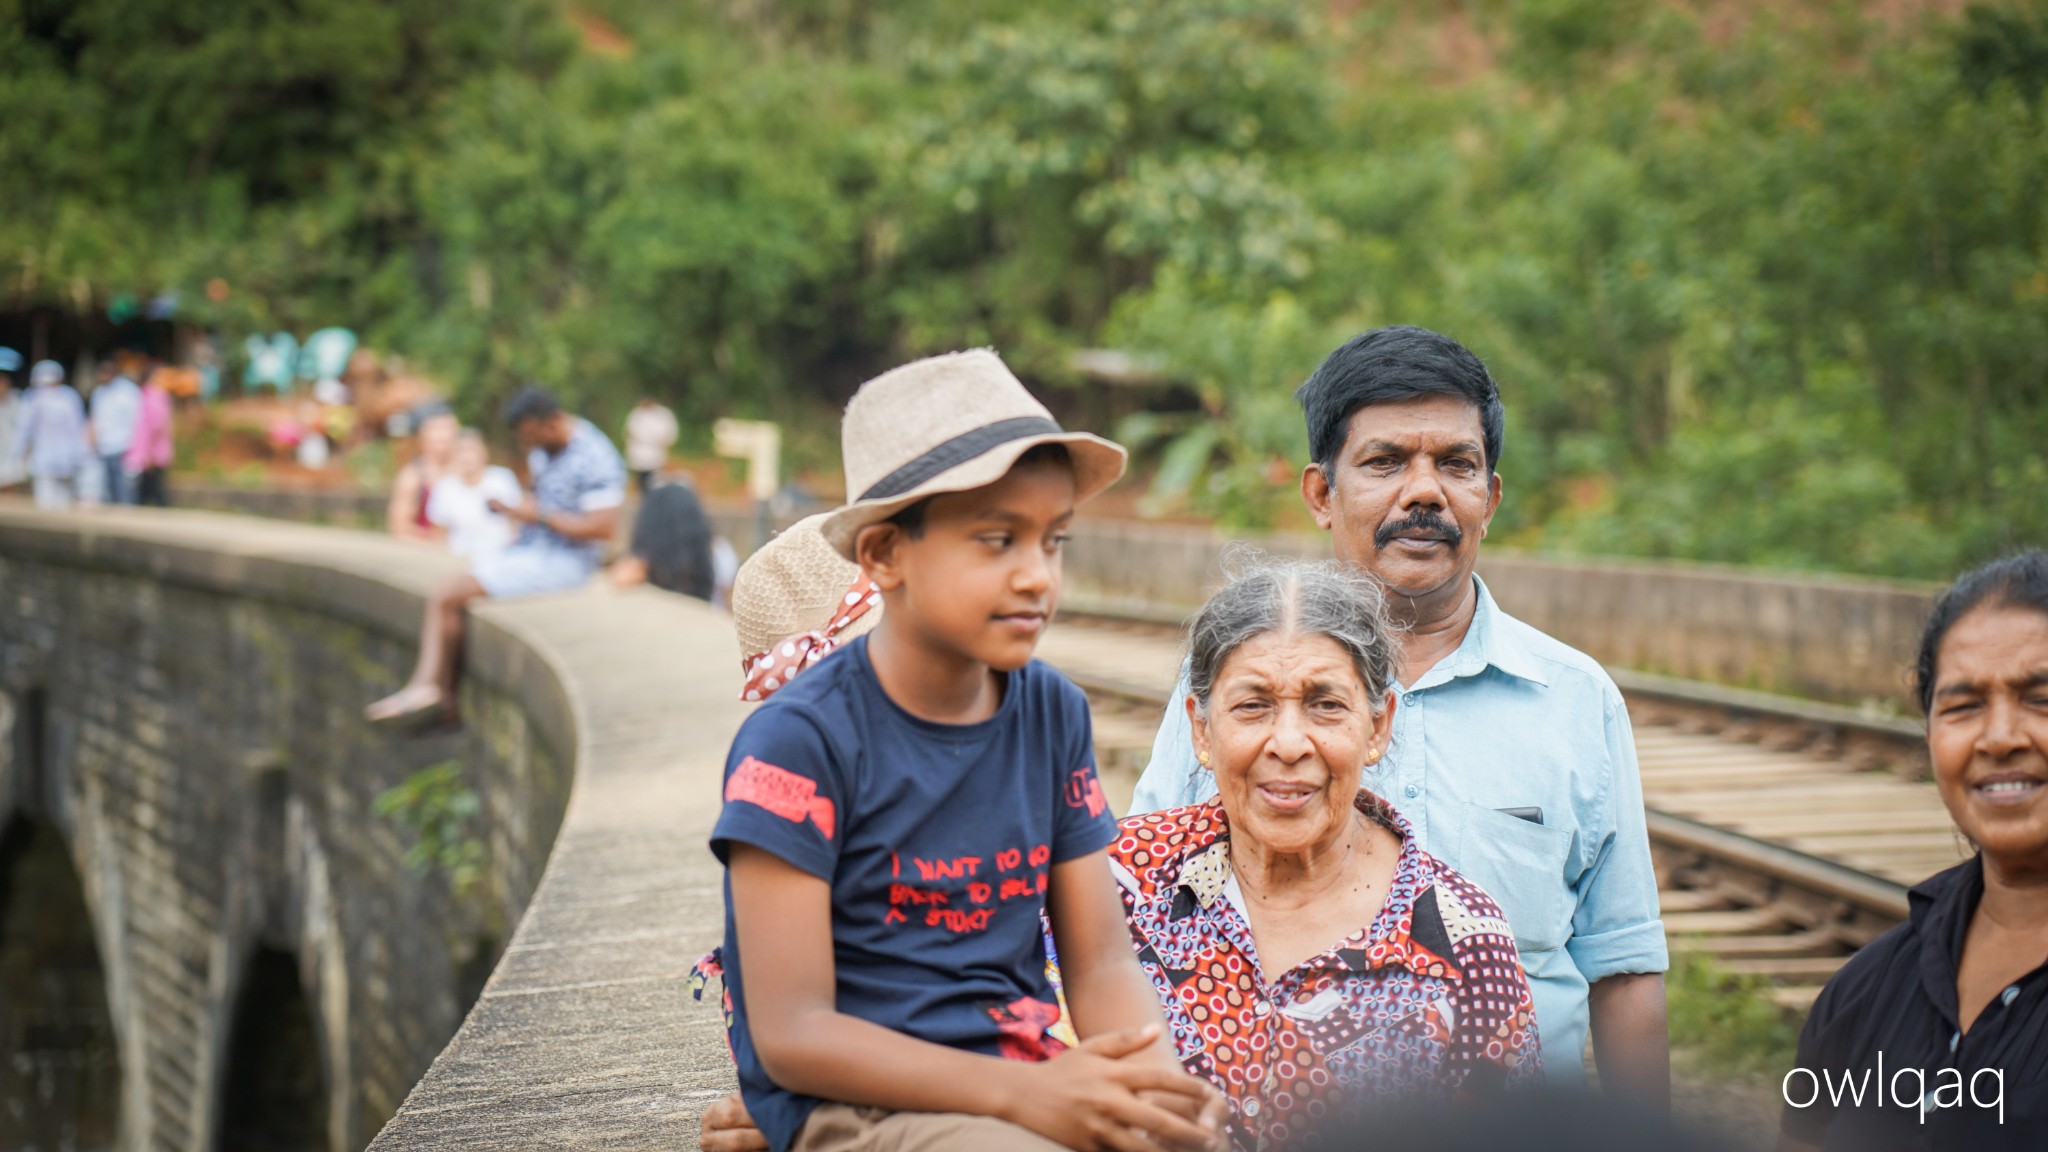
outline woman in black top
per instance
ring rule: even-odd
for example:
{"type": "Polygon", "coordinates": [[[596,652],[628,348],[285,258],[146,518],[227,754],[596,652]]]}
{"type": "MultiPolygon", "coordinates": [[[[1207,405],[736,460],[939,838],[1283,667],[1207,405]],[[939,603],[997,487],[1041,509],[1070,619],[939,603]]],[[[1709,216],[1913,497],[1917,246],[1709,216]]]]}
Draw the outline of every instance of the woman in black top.
{"type": "Polygon", "coordinates": [[[695,491],[683,484],[673,483],[654,487],[645,493],[636,516],[627,553],[613,567],[612,578],[620,587],[647,582],[666,590],[708,601],[714,599],[713,526],[695,491]]]}
{"type": "Polygon", "coordinates": [[[1798,1065],[1785,1077],[1781,1152],[1952,1149],[2048,1149],[2048,554],[2032,551],[1987,565],[1965,576],[1939,600],[1923,636],[1917,669],[1919,701],[1926,715],[1930,756],[1944,806],[1978,854],[1913,888],[1909,919],[1852,957],[1823,990],[1801,1034],[1798,1065]]]}

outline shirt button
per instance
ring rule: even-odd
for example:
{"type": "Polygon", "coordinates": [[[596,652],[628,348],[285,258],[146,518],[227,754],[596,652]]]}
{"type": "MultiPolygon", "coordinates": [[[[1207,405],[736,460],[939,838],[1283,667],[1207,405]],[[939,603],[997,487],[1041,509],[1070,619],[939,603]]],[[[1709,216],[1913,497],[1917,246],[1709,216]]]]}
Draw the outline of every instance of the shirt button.
{"type": "Polygon", "coordinates": [[[1417,703],[1417,696],[1413,692],[1402,695],[1400,702],[1403,707],[1414,707],[1417,703]]]}
{"type": "Polygon", "coordinates": [[[1243,1108],[1244,1112],[1247,1117],[1256,1117],[1260,1109],[1259,1099],[1254,1098],[1250,1098],[1245,1101],[1243,1108]]]}
{"type": "Polygon", "coordinates": [[[2003,1004],[2008,1006],[2020,995],[2020,988],[2016,985],[2007,987],[2002,994],[2001,999],[2003,1004]]]}
{"type": "Polygon", "coordinates": [[[1404,789],[1404,795],[1408,798],[1415,798],[1419,793],[1419,787],[1413,784],[1409,784],[1404,789]]]}
{"type": "Polygon", "coordinates": [[[1949,1046],[1949,1051],[1952,1055],[1957,1051],[1959,1044],[1961,1032],[1957,1031],[1952,1034],[1949,1046]]]}

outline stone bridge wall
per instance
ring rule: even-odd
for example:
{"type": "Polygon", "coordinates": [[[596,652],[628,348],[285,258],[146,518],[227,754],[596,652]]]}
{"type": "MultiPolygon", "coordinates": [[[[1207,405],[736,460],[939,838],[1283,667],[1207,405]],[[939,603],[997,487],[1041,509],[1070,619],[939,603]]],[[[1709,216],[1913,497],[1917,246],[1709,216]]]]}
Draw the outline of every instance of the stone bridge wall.
{"type": "MultiPolygon", "coordinates": [[[[1829,702],[1911,712],[1905,681],[1935,589],[1927,585],[1823,575],[1806,576],[1704,565],[1617,559],[1558,560],[1489,549],[1478,568],[1505,610],[1614,667],[1829,702]]],[[[1221,561],[1230,541],[1206,529],[1082,519],[1067,552],[1067,605],[1072,608],[1177,621],[1192,613],[1221,581],[1221,561]]],[[[1328,557],[1328,537],[1304,534],[1257,538],[1251,544],[1278,555],[1328,557]]]]}
{"type": "Polygon", "coordinates": [[[121,1146],[199,1152],[215,1147],[232,1018],[247,959],[259,945],[292,955],[315,1016],[334,1152],[364,1147],[381,1129],[389,1147],[609,1146],[570,1135],[604,1129],[628,1146],[686,1146],[700,1101],[726,1085],[716,1009],[692,1004],[684,987],[688,960],[717,937],[718,873],[702,841],[716,810],[718,767],[739,715],[729,625],[708,609],[663,593],[594,591],[482,609],[476,616],[460,735],[386,735],[362,724],[359,709],[409,670],[422,592],[449,569],[446,557],[361,534],[185,513],[47,517],[0,506],[0,727],[0,827],[11,812],[46,821],[65,836],[91,911],[122,1063],[121,1146]],[[373,808],[379,795],[423,768],[454,760],[483,804],[467,835],[488,847],[483,880],[457,895],[444,874],[407,867],[411,833],[373,808]],[[492,980],[463,1024],[484,973],[492,980]]]}

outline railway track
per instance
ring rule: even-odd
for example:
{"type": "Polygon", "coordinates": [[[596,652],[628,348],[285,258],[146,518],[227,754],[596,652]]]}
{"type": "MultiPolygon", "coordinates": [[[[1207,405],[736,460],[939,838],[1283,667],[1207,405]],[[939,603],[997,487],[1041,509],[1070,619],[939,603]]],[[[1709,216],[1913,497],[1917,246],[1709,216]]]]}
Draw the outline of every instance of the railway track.
{"type": "MultiPolygon", "coordinates": [[[[1966,854],[1925,771],[1924,747],[1917,723],[1755,693],[1622,672],[1616,678],[1630,703],[1665,924],[1673,947],[1707,953],[1726,971],[1767,981],[1774,1002],[1803,1014],[1827,978],[1856,950],[1907,916],[1906,888],[1966,854]]],[[[1099,768],[1118,811],[1124,810],[1143,765],[1178,666],[1178,633],[1155,622],[1064,616],[1039,651],[1088,692],[1095,709],[1099,768]]]]}

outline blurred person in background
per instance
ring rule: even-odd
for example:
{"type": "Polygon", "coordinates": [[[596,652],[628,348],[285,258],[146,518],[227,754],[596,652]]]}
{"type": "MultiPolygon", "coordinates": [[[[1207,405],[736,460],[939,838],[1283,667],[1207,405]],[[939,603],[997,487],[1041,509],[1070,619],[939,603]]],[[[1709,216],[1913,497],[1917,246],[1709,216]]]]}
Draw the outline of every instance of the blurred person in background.
{"type": "Polygon", "coordinates": [[[712,604],[728,611],[732,608],[734,590],[742,562],[730,539],[722,535],[714,535],[712,541],[712,562],[714,585],[712,604]]]}
{"type": "Polygon", "coordinates": [[[434,483],[429,495],[428,520],[443,533],[450,553],[477,561],[495,555],[511,543],[514,532],[510,520],[491,505],[510,506],[519,504],[525,494],[512,470],[490,463],[488,447],[481,432],[470,427],[459,430],[451,455],[450,470],[434,483]]]}
{"type": "Polygon", "coordinates": [[[100,491],[105,502],[116,505],[133,503],[133,496],[126,467],[126,458],[139,419],[142,400],[141,389],[123,370],[117,357],[111,356],[100,362],[96,372],[97,381],[90,395],[90,424],[94,448],[100,462],[101,484],[100,491]]]}
{"type": "Polygon", "coordinates": [[[427,506],[433,486],[449,470],[455,442],[461,426],[454,413],[444,405],[434,405],[420,414],[415,432],[417,443],[416,455],[395,475],[387,509],[387,528],[392,535],[407,539],[438,540],[442,532],[430,520],[427,506]]]}
{"type": "Polygon", "coordinates": [[[745,677],[739,696],[750,703],[764,700],[799,673],[870,630],[879,621],[883,605],[876,585],[864,575],[859,565],[841,556],[819,531],[830,513],[818,513],[799,521],[769,540],[738,567],[729,599],[745,677]]]}
{"type": "Polygon", "coordinates": [[[632,471],[639,493],[644,496],[649,492],[655,477],[665,465],[671,447],[679,436],[678,423],[673,411],[650,396],[643,396],[630,412],[625,425],[626,459],[628,468],[632,471]]]}
{"type": "Polygon", "coordinates": [[[160,365],[147,373],[141,386],[138,416],[134,433],[122,464],[136,504],[163,507],[168,505],[167,473],[174,459],[173,430],[173,400],[164,383],[168,370],[160,365]]]}
{"type": "Polygon", "coordinates": [[[1827,983],[1802,1028],[1796,1065],[1784,1077],[1780,1152],[1888,1152],[1907,1149],[2038,1150],[2048,1145],[2048,553],[2031,551],[1986,565],[1964,576],[1937,601],[1924,632],[1916,664],[1917,697],[1926,722],[1929,755],[1942,803],[1977,854],[1910,889],[1908,919],[1853,955],[1827,983]]]}
{"type": "Polygon", "coordinates": [[[33,484],[36,506],[49,510],[66,510],[79,500],[82,480],[97,463],[91,457],[84,406],[78,394],[66,382],[66,370],[53,360],[38,361],[30,371],[30,388],[19,404],[12,450],[14,457],[24,460],[33,484]]]}
{"type": "Polygon", "coordinates": [[[21,409],[15,386],[15,377],[22,369],[22,357],[12,348],[0,347],[0,490],[20,483],[27,479],[27,473],[15,451],[15,432],[21,409]]]}
{"type": "Polygon", "coordinates": [[[625,470],[617,449],[591,422],[564,412],[550,393],[529,385],[508,402],[504,417],[528,456],[528,470],[533,492],[513,504],[491,498],[487,506],[521,526],[513,545],[473,563],[467,573],[447,579],[430,594],[425,610],[418,661],[410,679],[400,690],[366,708],[365,718],[376,724],[434,717],[444,726],[459,720],[457,690],[469,605],[481,598],[507,599],[570,590],[586,582],[600,564],[605,541],[614,533],[625,496],[625,470]]]}
{"type": "Polygon", "coordinates": [[[717,589],[714,565],[712,525],[695,491],[686,484],[669,483],[645,492],[636,514],[626,555],[613,564],[610,575],[617,586],[628,587],[643,583],[710,602],[717,589]]]}

